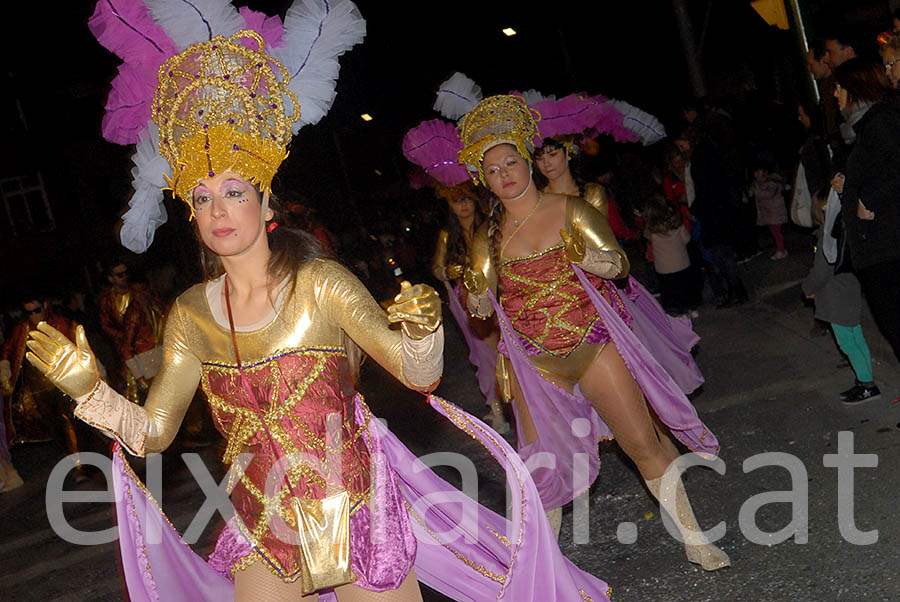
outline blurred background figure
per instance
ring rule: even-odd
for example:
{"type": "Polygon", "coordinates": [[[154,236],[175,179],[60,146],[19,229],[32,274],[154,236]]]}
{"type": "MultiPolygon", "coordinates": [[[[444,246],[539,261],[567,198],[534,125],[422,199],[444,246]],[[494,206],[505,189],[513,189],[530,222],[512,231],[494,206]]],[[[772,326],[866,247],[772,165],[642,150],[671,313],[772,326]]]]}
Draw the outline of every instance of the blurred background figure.
{"type": "Polygon", "coordinates": [[[136,403],[142,403],[150,382],[158,369],[162,354],[160,343],[164,317],[158,302],[149,287],[143,283],[130,281],[128,265],[121,259],[115,259],[106,266],[106,275],[110,287],[99,296],[97,303],[101,327],[114,345],[117,355],[118,364],[110,375],[114,388],[136,403]]]}
{"type": "MultiPolygon", "coordinates": [[[[75,454],[78,463],[79,439],[83,441],[86,435],[84,425],[72,415],[74,403],[25,360],[27,334],[41,322],[45,322],[69,336],[74,336],[77,323],[52,311],[45,295],[31,293],[24,295],[22,305],[24,319],[14,326],[0,353],[0,384],[4,398],[9,400],[8,419],[4,428],[6,437],[11,444],[44,442],[55,440],[60,444],[66,454],[75,454]]],[[[88,478],[83,466],[78,464],[75,471],[75,480],[80,483],[88,478]]],[[[4,454],[0,448],[0,458],[4,454]]]]}

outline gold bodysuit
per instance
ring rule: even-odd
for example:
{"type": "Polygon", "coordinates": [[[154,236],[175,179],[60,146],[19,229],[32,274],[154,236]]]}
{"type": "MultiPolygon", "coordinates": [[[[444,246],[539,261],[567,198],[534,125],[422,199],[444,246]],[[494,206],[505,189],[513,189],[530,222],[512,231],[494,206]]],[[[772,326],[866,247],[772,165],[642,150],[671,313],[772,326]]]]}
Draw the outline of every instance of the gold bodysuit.
{"type": "MultiPolygon", "coordinates": [[[[551,261],[551,254],[559,255],[564,249],[563,242],[527,257],[517,258],[500,257],[501,265],[496,267],[490,254],[486,223],[476,233],[470,254],[470,265],[483,275],[486,286],[481,290],[469,291],[474,295],[484,295],[488,289],[497,294],[500,277],[527,280],[526,286],[541,289],[534,291],[526,303],[536,300],[550,300],[550,305],[554,304],[553,298],[559,297],[559,306],[577,305],[587,311],[592,307],[579,283],[571,286],[575,274],[563,258],[562,264],[553,267],[558,278],[543,281],[536,278],[514,273],[515,268],[527,262],[551,261]],[[572,288],[564,291],[562,287],[572,288]]],[[[585,260],[580,266],[587,272],[606,279],[620,278],[627,275],[629,267],[627,256],[619,245],[607,221],[599,211],[580,198],[567,195],[565,223],[566,231],[571,233],[576,229],[583,235],[586,248],[585,260]]],[[[545,378],[571,391],[604,345],[591,343],[585,332],[578,332],[575,342],[562,353],[548,351],[539,344],[534,345],[539,352],[529,356],[531,362],[545,378]]],[[[507,358],[501,355],[498,359],[497,371],[501,389],[508,398],[512,391],[511,374],[507,358]]],[[[511,321],[521,314],[521,308],[517,306],[514,312],[509,311],[510,300],[501,289],[498,299],[511,321]]],[[[550,330],[551,321],[547,320],[545,327],[533,337],[528,333],[519,333],[520,339],[542,340],[550,330]]],[[[563,327],[576,331],[589,331],[591,324],[586,319],[584,324],[564,324],[563,327]]],[[[610,290],[602,292],[615,305],[616,293],[610,284],[610,290]]],[[[548,308],[533,308],[533,314],[547,315],[548,308]]],[[[598,287],[604,286],[602,279],[592,278],[598,287]]],[[[558,325],[558,316],[551,316],[558,325]]]]}

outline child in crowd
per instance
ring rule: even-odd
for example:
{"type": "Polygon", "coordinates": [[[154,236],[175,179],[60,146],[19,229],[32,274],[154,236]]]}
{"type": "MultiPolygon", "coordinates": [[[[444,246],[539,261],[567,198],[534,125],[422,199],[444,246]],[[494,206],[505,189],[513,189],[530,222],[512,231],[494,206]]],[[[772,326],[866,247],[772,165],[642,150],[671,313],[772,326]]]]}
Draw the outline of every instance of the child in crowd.
{"type": "Polygon", "coordinates": [[[813,267],[802,283],[802,289],[807,299],[813,300],[815,304],[815,318],[830,323],[840,349],[847,357],[855,373],[856,379],[854,386],[839,395],[845,405],[856,405],[878,397],[880,392],[873,379],[871,355],[861,329],[862,295],[860,284],[852,273],[835,274],[833,265],[828,263],[824,255],[823,230],[824,216],[821,211],[814,211],[814,220],[819,227],[813,267]]]}
{"type": "Polygon", "coordinates": [[[647,200],[644,212],[644,236],[648,239],[653,251],[653,264],[658,277],[661,303],[666,310],[677,315],[687,314],[697,318],[697,310],[702,300],[696,271],[692,266],[688,254],[687,245],[691,238],[675,208],[661,195],[651,195],[647,200]]]}
{"type": "Polygon", "coordinates": [[[787,223],[787,216],[786,205],[782,194],[783,186],[780,177],[771,166],[765,163],[759,163],[754,170],[754,180],[750,186],[750,193],[754,196],[757,209],[757,225],[767,226],[775,242],[776,252],[769,258],[773,260],[784,259],[787,255],[782,237],[781,224],[787,223]]]}

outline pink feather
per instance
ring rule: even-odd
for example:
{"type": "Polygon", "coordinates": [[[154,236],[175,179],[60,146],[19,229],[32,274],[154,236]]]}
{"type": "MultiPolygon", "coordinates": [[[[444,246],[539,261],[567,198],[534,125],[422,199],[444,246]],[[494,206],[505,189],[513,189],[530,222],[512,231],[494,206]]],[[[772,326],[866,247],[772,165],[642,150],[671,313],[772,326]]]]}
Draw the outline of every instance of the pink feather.
{"type": "Polygon", "coordinates": [[[591,100],[597,104],[599,108],[599,113],[597,121],[584,133],[589,137],[594,137],[600,134],[606,134],[612,136],[616,141],[623,142],[636,142],[639,138],[637,133],[625,127],[623,124],[625,116],[610,102],[606,98],[601,95],[593,96],[591,100]]]}
{"type": "Polygon", "coordinates": [[[137,143],[140,132],[145,129],[150,120],[150,106],[157,83],[158,71],[163,62],[177,52],[174,43],[153,20],[144,4],[139,0],[99,0],[88,24],[91,31],[102,45],[124,60],[124,64],[120,65],[118,74],[113,80],[102,125],[102,135],[109,141],[124,145],[137,143]]]}
{"type": "Polygon", "coordinates": [[[151,105],[158,78],[158,66],[144,63],[124,63],[118,67],[118,75],[114,78],[105,107],[106,111],[102,121],[102,135],[110,142],[125,145],[137,143],[140,134],[147,126],[151,118],[151,105]]]}
{"type": "Polygon", "coordinates": [[[161,27],[156,24],[143,2],[139,0],[98,0],[95,10],[88,22],[89,29],[102,45],[125,61],[132,62],[147,62],[161,64],[168,58],[177,52],[177,48],[161,27]]]}
{"type": "Polygon", "coordinates": [[[284,29],[283,24],[279,16],[268,16],[263,13],[252,10],[246,7],[241,7],[238,12],[243,19],[245,24],[245,28],[254,30],[262,36],[269,48],[275,48],[280,47],[283,43],[284,29]]]}
{"type": "Polygon", "coordinates": [[[599,105],[583,94],[571,94],[558,100],[546,99],[537,103],[532,107],[542,115],[538,124],[542,137],[548,137],[559,135],[575,135],[580,134],[596,123],[601,115],[602,111],[599,105]]]}
{"type": "Polygon", "coordinates": [[[449,122],[439,119],[434,119],[421,123],[409,131],[404,137],[402,144],[403,153],[409,161],[425,169],[428,174],[447,186],[457,185],[469,179],[468,173],[465,167],[458,163],[458,154],[463,148],[455,126],[449,122]]]}

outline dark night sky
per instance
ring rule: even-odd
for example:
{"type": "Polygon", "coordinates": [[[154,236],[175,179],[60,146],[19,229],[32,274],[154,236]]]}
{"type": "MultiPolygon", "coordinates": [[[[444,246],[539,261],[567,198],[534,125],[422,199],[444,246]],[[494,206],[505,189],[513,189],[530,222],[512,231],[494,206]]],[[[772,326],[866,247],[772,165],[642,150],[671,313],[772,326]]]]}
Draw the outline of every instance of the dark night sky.
{"type": "MultiPolygon", "coordinates": [[[[367,22],[367,39],[341,59],[342,69],[333,110],[317,125],[304,128],[295,139],[280,182],[283,189],[314,206],[332,226],[346,217],[350,197],[367,217],[372,206],[387,214],[393,198],[409,196],[406,174],[409,168],[399,149],[406,129],[437,115],[431,108],[437,86],[457,69],[480,83],[485,95],[535,88],[546,94],[566,95],[574,90],[620,98],[668,120],[677,115],[678,104],[691,95],[671,0],[561,0],[537,3],[458,0],[454,2],[363,0],[356,2],[367,22]],[[520,33],[510,39],[500,32],[510,25],[520,33]],[[366,111],[375,117],[366,124],[358,116],[366,111]]],[[[93,238],[114,241],[110,226],[130,195],[128,149],[106,142],[99,136],[102,108],[119,60],[95,42],[85,24],[94,7],[94,0],[48,2],[16,1],[6,15],[7,32],[2,41],[5,63],[3,87],[16,93],[2,96],[0,111],[7,140],[17,140],[19,106],[29,128],[20,141],[2,145],[4,171],[14,176],[36,167],[42,171],[61,230],[95,231],[93,238]]],[[[744,0],[715,0],[703,56],[705,69],[728,74],[744,62],[760,75],[770,69],[763,41],[769,30],[744,0]]],[[[235,0],[235,4],[282,16],[290,0],[235,0]]],[[[707,0],[686,0],[699,35],[707,0]]],[[[35,263],[58,261],[59,249],[31,259],[35,263]]]]}

